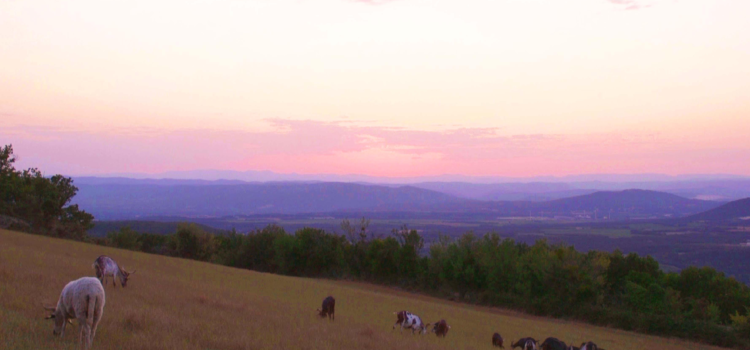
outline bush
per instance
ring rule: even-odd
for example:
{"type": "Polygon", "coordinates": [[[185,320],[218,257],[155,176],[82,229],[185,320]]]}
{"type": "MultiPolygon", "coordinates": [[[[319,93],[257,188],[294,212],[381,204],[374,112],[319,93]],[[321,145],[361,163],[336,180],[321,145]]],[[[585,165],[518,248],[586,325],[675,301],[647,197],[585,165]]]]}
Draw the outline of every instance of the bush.
{"type": "Polygon", "coordinates": [[[141,246],[139,242],[140,234],[134,231],[129,227],[124,227],[117,231],[111,232],[107,234],[107,240],[109,241],[109,245],[120,248],[124,249],[135,250],[140,250],[141,246]]]}

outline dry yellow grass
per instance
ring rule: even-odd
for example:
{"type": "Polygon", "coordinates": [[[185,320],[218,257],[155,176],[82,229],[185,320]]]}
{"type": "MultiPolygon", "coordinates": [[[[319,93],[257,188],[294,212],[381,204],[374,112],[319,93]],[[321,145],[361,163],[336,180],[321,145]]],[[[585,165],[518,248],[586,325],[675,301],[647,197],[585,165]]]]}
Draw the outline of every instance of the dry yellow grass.
{"type": "Polygon", "coordinates": [[[94,274],[91,264],[101,254],[109,255],[129,268],[138,270],[125,288],[106,286],[106,302],[103,318],[94,341],[94,349],[426,349],[491,349],[491,335],[498,330],[508,341],[524,336],[532,336],[541,339],[552,335],[568,342],[594,341],[608,350],[665,349],[718,349],[710,346],[563,321],[534,317],[493,309],[463,305],[365,284],[285,277],[202,263],[0,230],[0,349],[75,349],[77,345],[77,326],[67,328],[64,338],[52,337],[52,322],[42,319],[46,315],[40,303],[54,304],[67,281],[94,274]],[[445,318],[453,328],[444,340],[431,335],[417,336],[390,330],[395,318],[392,312],[407,309],[421,316],[426,323],[445,318]],[[336,296],[336,322],[319,319],[314,311],[328,294],[336,296]]]}

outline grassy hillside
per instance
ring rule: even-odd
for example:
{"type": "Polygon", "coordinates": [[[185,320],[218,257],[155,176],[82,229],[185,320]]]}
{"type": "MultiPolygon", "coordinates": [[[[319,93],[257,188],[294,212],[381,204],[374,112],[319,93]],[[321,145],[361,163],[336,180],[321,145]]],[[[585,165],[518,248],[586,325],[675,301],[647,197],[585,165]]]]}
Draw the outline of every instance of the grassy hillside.
{"type": "Polygon", "coordinates": [[[40,303],[54,304],[64,284],[79,277],[93,275],[92,262],[98,255],[106,254],[121,262],[128,269],[138,269],[125,289],[106,286],[106,304],[103,319],[94,342],[94,349],[397,349],[491,349],[490,339],[493,332],[499,331],[507,341],[529,335],[541,339],[551,335],[576,344],[591,339],[608,350],[649,349],[716,349],[708,346],[563,321],[532,317],[506,311],[463,305],[363,284],[285,277],[166,257],[121,250],[75,242],[0,230],[0,349],[75,349],[77,344],[77,326],[69,327],[63,339],[52,337],[52,321],[42,319],[46,314],[40,303]],[[444,318],[453,326],[446,339],[438,339],[433,335],[419,337],[390,331],[395,318],[392,312],[407,309],[421,316],[428,323],[444,318]],[[321,320],[313,312],[328,293],[337,298],[335,323],[321,320]]]}

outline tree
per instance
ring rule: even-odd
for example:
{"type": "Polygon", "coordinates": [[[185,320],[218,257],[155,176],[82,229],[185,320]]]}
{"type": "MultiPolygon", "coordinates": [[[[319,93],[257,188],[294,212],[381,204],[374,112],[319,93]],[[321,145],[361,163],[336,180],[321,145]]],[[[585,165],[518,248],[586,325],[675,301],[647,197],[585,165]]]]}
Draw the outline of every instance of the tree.
{"type": "Polygon", "coordinates": [[[368,229],[370,224],[370,220],[363,217],[360,221],[358,225],[352,224],[348,219],[344,219],[341,224],[341,228],[344,232],[352,244],[359,242],[366,242],[368,238],[368,229]]]}
{"type": "Polygon", "coordinates": [[[72,179],[58,174],[48,178],[43,176],[42,172],[35,168],[30,168],[23,171],[16,170],[14,166],[16,159],[11,145],[6,145],[0,151],[0,215],[10,216],[27,222],[30,226],[32,231],[49,235],[78,239],[86,239],[86,231],[91,228],[93,216],[79,209],[78,205],[68,205],[78,190],[72,179]]]}

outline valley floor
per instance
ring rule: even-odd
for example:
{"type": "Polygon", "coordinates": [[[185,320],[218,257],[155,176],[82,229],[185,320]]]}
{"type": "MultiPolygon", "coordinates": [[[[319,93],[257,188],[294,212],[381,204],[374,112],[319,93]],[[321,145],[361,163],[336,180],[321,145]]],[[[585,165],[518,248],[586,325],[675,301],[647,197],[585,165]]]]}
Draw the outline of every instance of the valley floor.
{"type": "Polygon", "coordinates": [[[460,304],[368,284],[297,278],[255,272],[188,260],[172,258],[8,231],[0,230],[0,349],[77,349],[78,326],[68,327],[63,338],[52,337],[52,321],[43,319],[47,315],[41,304],[54,305],[62,288],[68,281],[95,274],[91,264],[98,255],[109,255],[130,270],[137,269],[126,288],[106,286],[106,301],[103,318],[94,341],[94,349],[454,349],[492,349],[490,338],[494,332],[502,333],[508,349],[510,341],[527,335],[542,340],[550,335],[576,344],[590,339],[607,350],[666,349],[719,349],[714,347],[678,340],[650,336],[578,323],[530,316],[508,311],[460,304]],[[433,334],[418,336],[392,329],[395,318],[393,312],[405,309],[419,315],[426,323],[445,319],[452,327],[446,338],[437,338],[433,334]],[[314,312],[327,294],[336,297],[336,321],[332,322],[318,318],[314,312]]]}

